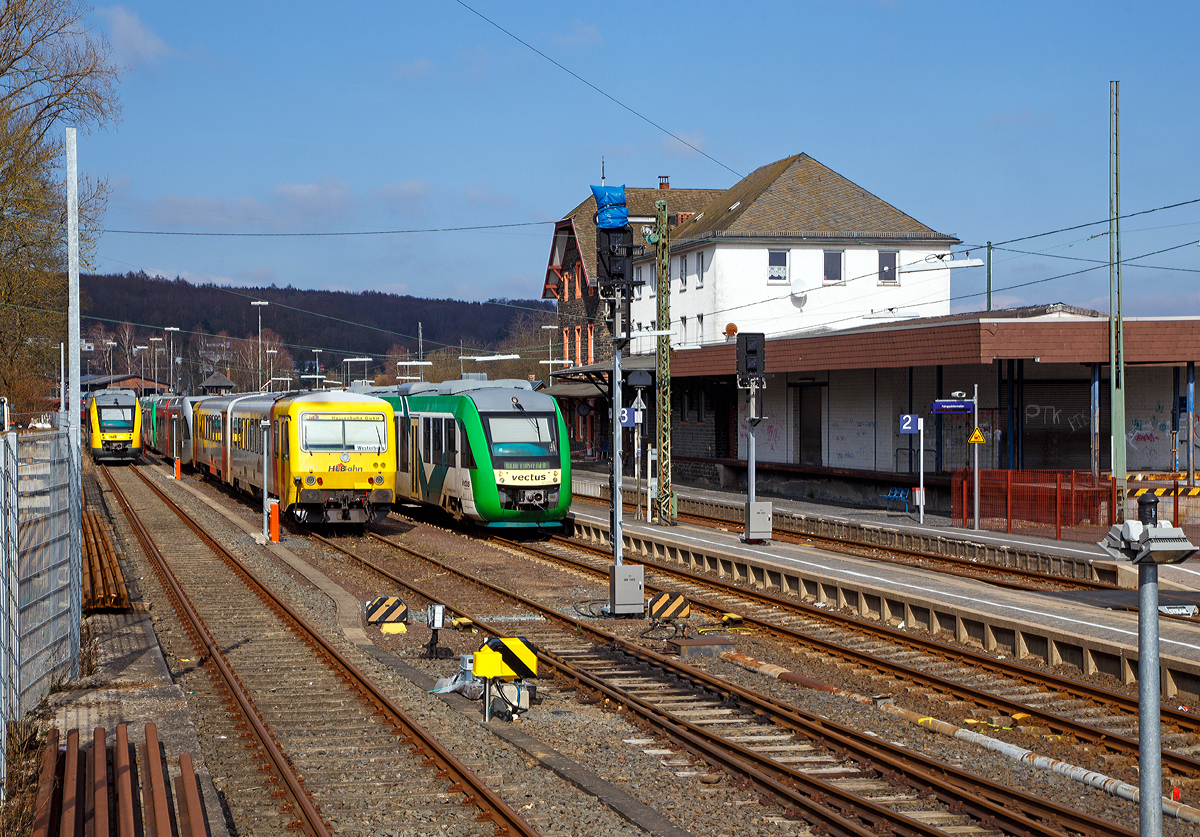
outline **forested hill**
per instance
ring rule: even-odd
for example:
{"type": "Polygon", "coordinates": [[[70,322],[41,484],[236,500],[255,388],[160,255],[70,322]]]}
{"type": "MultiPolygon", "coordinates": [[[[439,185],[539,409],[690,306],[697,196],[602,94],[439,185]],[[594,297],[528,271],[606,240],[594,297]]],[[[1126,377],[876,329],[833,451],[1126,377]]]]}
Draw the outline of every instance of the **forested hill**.
{"type": "Polygon", "coordinates": [[[542,300],[494,300],[482,303],[443,299],[427,299],[367,291],[359,293],[296,289],[291,287],[231,288],[209,284],[196,286],[181,279],[170,280],[137,273],[80,276],[85,333],[88,321],[100,320],[110,331],[122,323],[132,323],[139,332],[157,331],[166,326],[242,338],[257,333],[257,310],[249,301],[260,298],[271,303],[263,309],[263,328],[276,332],[286,344],[331,348],[380,356],[396,343],[416,351],[418,323],[422,324],[426,351],[463,340],[467,347],[486,347],[498,344],[524,312],[552,310],[552,304],[542,300]]]}

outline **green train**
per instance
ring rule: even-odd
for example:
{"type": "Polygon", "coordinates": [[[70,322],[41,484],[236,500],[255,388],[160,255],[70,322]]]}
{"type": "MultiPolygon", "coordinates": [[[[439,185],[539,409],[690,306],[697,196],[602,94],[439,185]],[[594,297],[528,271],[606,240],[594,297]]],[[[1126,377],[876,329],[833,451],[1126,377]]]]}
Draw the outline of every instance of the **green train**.
{"type": "Polygon", "coordinates": [[[571,505],[570,453],[566,427],[554,397],[534,391],[528,382],[519,380],[459,380],[440,383],[413,382],[387,388],[369,387],[361,391],[386,399],[395,409],[397,429],[396,500],[439,506],[456,518],[489,527],[560,527],[571,505]]]}

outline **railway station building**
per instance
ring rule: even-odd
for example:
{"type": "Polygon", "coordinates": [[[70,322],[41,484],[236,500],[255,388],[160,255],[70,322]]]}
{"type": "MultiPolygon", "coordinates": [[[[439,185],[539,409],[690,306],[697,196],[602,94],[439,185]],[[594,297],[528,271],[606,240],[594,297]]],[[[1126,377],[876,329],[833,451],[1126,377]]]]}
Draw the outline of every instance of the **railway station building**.
{"type": "MultiPolygon", "coordinates": [[[[1126,427],[1114,434],[1109,426],[1109,321],[1106,313],[1057,304],[962,314],[949,313],[951,268],[971,263],[948,258],[956,237],[938,233],[806,156],[797,155],[763,167],[729,190],[626,190],[635,238],[642,243],[656,197],[665,196],[671,213],[672,427],[674,479],[745,490],[748,404],[736,383],[736,332],[765,332],[767,381],[756,435],[759,488],[786,496],[876,504],[882,489],[915,484],[922,457],[933,510],[949,502],[950,475],[969,463],[970,416],[931,414],[931,403],[957,392],[980,392],[981,468],[1105,472],[1115,443],[1126,445],[1128,471],[1170,471],[1186,467],[1189,419],[1185,396],[1200,350],[1200,317],[1125,318],[1126,427]],[[900,434],[901,414],[925,417],[925,453],[914,436],[900,434]]],[[[543,296],[558,298],[565,367],[555,370],[550,393],[560,398],[577,456],[603,455],[609,435],[607,389],[611,358],[605,304],[587,283],[595,268],[594,204],[588,199],[557,224],[543,296]]],[[[633,327],[654,328],[653,260],[634,261],[651,276],[633,306],[633,327]]],[[[634,338],[625,368],[654,372],[654,338],[634,338]]],[[[653,426],[645,424],[642,439],[653,438],[653,426]]],[[[635,395],[625,387],[625,407],[635,395]]]]}

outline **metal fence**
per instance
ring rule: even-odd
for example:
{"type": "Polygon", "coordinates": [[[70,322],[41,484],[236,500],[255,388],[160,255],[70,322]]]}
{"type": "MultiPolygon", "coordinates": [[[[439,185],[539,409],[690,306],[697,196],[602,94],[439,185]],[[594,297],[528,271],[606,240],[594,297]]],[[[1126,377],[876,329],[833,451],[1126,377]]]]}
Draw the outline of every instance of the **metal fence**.
{"type": "MultiPolygon", "coordinates": [[[[1090,471],[1071,471],[980,469],[979,507],[980,527],[985,529],[1030,534],[1051,538],[1079,541],[1098,541],[1112,524],[1125,520],[1125,497],[1110,476],[1094,477],[1090,471]]],[[[952,476],[952,520],[964,527],[973,526],[974,509],[974,479],[971,469],[962,468],[952,476]]]]}
{"type": "Polygon", "coordinates": [[[0,783],[6,775],[7,725],[37,705],[56,680],[78,676],[81,593],[81,483],[78,451],[73,453],[68,430],[0,436],[0,652],[0,783]]]}

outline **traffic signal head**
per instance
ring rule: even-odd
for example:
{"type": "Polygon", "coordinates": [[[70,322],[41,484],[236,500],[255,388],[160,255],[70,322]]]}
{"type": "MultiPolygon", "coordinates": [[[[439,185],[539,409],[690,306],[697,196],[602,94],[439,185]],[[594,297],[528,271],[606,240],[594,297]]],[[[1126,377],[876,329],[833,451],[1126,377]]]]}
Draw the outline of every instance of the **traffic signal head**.
{"type": "Polygon", "coordinates": [[[762,376],[765,372],[765,335],[761,333],[738,333],[737,338],[737,371],[739,377],[755,377],[762,376]]]}
{"type": "Polygon", "coordinates": [[[625,283],[629,276],[629,267],[633,236],[632,229],[628,226],[618,229],[597,228],[597,280],[600,287],[604,288],[625,283]]]}

